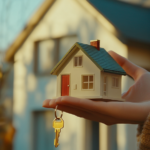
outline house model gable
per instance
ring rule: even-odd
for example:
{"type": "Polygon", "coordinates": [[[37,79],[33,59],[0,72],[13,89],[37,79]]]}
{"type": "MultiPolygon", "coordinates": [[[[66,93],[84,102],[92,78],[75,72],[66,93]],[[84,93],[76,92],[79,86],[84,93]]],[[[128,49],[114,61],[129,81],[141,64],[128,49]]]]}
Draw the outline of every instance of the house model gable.
{"type": "Polygon", "coordinates": [[[56,75],[59,70],[64,64],[68,58],[72,56],[72,55],[77,52],[76,51],[80,49],[81,50],[88,56],[86,57],[89,57],[93,62],[101,71],[103,70],[105,72],[113,73],[117,74],[126,75],[126,73],[121,67],[107,52],[104,48],[100,48],[99,52],[95,47],[90,45],[77,42],[71,47],[71,48],[68,52],[58,63],[51,72],[52,75],[56,75]]]}
{"type": "Polygon", "coordinates": [[[51,72],[52,75],[57,75],[57,93],[56,97],[65,96],[70,96],[95,100],[101,99],[118,100],[122,100],[121,97],[121,79],[122,75],[126,75],[126,73],[116,62],[107,52],[105,49],[99,47],[98,42],[99,44],[99,40],[97,40],[95,46],[76,42],[68,52],[59,62],[54,68],[51,72]]]}

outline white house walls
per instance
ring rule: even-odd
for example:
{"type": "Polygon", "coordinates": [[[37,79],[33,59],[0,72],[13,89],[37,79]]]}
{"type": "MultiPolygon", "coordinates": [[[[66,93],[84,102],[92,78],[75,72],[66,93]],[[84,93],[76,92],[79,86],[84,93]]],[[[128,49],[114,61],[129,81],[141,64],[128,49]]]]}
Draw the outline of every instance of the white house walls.
{"type": "Polygon", "coordinates": [[[99,69],[84,53],[80,50],[74,55],[73,55],[71,59],[63,69],[62,67],[62,71],[59,74],[57,78],[57,86],[58,93],[57,97],[60,97],[61,95],[61,76],[65,74],[71,75],[70,76],[70,96],[78,97],[83,98],[96,98],[100,97],[100,77],[100,73],[99,69]],[[94,80],[93,81],[93,89],[83,89],[82,86],[82,76],[86,76],[84,75],[92,75],[94,80]],[[74,57],[78,57],[76,56],[82,56],[82,66],[74,66],[74,57]],[[76,90],[75,88],[76,85],[76,90]]]}
{"type": "Polygon", "coordinates": [[[102,88],[102,92],[103,98],[106,98],[114,100],[121,100],[121,91],[122,75],[113,74],[104,72],[102,70],[101,75],[101,83],[100,83],[102,88]],[[115,78],[115,82],[114,80],[115,78]]]}

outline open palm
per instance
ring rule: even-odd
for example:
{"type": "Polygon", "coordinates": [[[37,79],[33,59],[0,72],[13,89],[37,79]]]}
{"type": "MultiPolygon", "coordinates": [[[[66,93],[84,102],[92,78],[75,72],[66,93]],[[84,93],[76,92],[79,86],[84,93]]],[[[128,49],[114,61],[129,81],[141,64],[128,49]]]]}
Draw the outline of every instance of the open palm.
{"type": "Polygon", "coordinates": [[[131,87],[129,89],[122,97],[127,101],[125,102],[113,102],[93,101],[85,99],[81,99],[67,96],[63,96],[59,98],[55,99],[49,99],[44,101],[43,103],[43,107],[50,108],[55,108],[57,104],[58,105],[58,109],[75,115],[81,117],[91,120],[101,122],[110,125],[118,123],[127,123],[136,124],[144,122],[150,111],[150,91],[149,93],[150,85],[150,73],[144,69],[137,66],[132,63],[123,57],[119,55],[112,51],[108,52],[116,61],[126,72],[129,76],[130,76],[135,80],[135,84],[131,87]]]}

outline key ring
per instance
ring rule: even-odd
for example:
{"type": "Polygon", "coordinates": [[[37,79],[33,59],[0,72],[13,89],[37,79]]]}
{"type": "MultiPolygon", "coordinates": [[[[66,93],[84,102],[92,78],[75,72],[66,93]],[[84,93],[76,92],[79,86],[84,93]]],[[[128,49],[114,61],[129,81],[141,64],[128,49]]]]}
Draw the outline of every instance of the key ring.
{"type": "Polygon", "coordinates": [[[63,111],[61,112],[61,116],[59,117],[57,117],[57,110],[58,104],[55,109],[55,118],[57,119],[62,118],[63,114],[63,111]]]}

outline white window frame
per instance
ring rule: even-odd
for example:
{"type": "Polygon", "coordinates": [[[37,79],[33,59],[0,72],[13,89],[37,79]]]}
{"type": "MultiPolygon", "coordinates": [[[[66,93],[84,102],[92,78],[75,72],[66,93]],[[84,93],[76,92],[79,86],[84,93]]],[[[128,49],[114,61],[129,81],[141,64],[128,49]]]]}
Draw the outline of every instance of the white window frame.
{"type": "Polygon", "coordinates": [[[120,84],[119,77],[114,77],[113,75],[112,80],[112,87],[115,88],[119,88],[120,86],[120,84]],[[113,85],[113,80],[115,83],[115,85],[113,85]],[[117,84],[117,79],[118,81],[118,87],[117,84]]]}
{"type": "Polygon", "coordinates": [[[74,67],[78,67],[82,67],[83,61],[83,56],[76,56],[74,58],[74,67]],[[82,61],[81,60],[81,65],[79,66],[79,57],[81,57],[82,61]],[[77,66],[75,66],[75,58],[77,57],[77,66]]]}
{"type": "Polygon", "coordinates": [[[94,84],[95,79],[94,74],[87,74],[89,75],[85,74],[87,75],[82,75],[81,78],[82,78],[81,83],[81,89],[84,90],[94,90],[94,84]],[[83,89],[83,83],[83,76],[88,76],[88,81],[86,82],[84,82],[84,83],[88,83],[88,89],[83,89]],[[92,83],[93,83],[93,88],[91,89],[89,89],[89,83],[92,83]],[[89,81],[89,80],[89,76],[93,76],[93,81],[89,81]]]}

